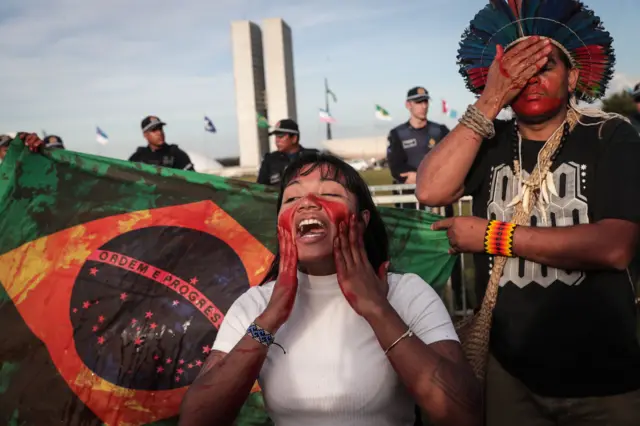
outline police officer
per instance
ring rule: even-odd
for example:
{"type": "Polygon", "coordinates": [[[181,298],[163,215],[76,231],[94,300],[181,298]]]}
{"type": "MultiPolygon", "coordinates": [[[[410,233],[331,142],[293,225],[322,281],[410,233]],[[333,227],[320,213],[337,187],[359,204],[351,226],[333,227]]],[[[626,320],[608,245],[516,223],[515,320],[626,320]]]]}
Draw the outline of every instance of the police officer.
{"type": "Polygon", "coordinates": [[[45,136],[44,143],[45,148],[56,149],[65,149],[65,147],[62,140],[59,136],[51,135],[46,137],[45,136]]]}
{"type": "Polygon", "coordinates": [[[300,145],[300,134],[298,125],[293,119],[284,119],[275,124],[274,129],[268,134],[274,136],[277,150],[266,154],[261,164],[258,176],[257,183],[267,185],[279,185],[282,175],[287,165],[304,153],[320,152],[318,150],[305,148],[300,145]]]}
{"type": "Polygon", "coordinates": [[[155,116],[148,116],[141,121],[141,128],[144,136],[148,144],[146,147],[139,147],[133,155],[129,159],[129,161],[138,162],[177,169],[195,171],[189,156],[176,145],[166,143],[163,127],[167,124],[155,116]]]}
{"type": "Polygon", "coordinates": [[[0,135],[0,160],[4,160],[5,156],[6,156],[10,143],[11,142],[13,138],[12,138],[8,135],[0,135]]]}
{"type": "MultiPolygon", "coordinates": [[[[427,121],[427,116],[430,97],[428,91],[422,87],[414,87],[408,91],[405,105],[410,114],[409,120],[390,131],[388,138],[387,161],[394,183],[411,184],[416,184],[416,172],[423,158],[435,144],[439,142],[448,134],[449,130],[445,125],[427,121]]],[[[415,208],[415,204],[403,204],[397,207],[410,208],[415,208]]],[[[413,194],[414,190],[403,190],[402,194],[413,194]]]]}
{"type": "Polygon", "coordinates": [[[632,96],[636,104],[636,111],[630,118],[631,122],[640,134],[640,82],[635,87],[633,93],[632,91],[632,96]]]}
{"type": "MultiPolygon", "coordinates": [[[[410,114],[409,120],[390,131],[388,138],[387,160],[394,183],[415,184],[417,170],[424,156],[449,133],[449,129],[444,125],[433,122],[427,120],[430,96],[427,90],[423,87],[414,87],[408,91],[405,104],[410,114]]],[[[456,308],[462,307],[462,273],[460,260],[458,257],[451,276],[455,299],[456,308]]],[[[445,216],[450,217],[454,215],[453,206],[445,206],[445,216]]],[[[416,209],[416,203],[403,203],[396,207],[416,209]]],[[[415,190],[404,190],[399,193],[405,195],[415,193],[415,190]]]]}

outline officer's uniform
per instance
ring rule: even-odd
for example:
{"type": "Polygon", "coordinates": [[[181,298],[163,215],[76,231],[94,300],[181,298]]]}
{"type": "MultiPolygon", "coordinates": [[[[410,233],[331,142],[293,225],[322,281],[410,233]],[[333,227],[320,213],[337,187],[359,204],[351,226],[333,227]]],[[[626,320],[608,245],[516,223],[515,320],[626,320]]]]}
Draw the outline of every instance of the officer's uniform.
{"type": "MultiPolygon", "coordinates": [[[[432,148],[442,140],[449,133],[449,129],[444,125],[427,121],[427,126],[417,129],[412,127],[409,122],[404,123],[391,130],[388,137],[387,161],[394,183],[404,183],[406,178],[399,175],[408,172],[417,172],[419,165],[432,148]]],[[[462,306],[461,292],[462,284],[462,273],[460,259],[458,258],[452,272],[451,278],[457,307],[462,306]]],[[[415,87],[407,92],[407,101],[428,101],[430,98],[427,90],[421,87],[415,87]]],[[[416,203],[398,203],[396,207],[412,209],[416,208],[416,203]]],[[[445,206],[445,217],[454,217],[453,206],[445,206]]],[[[414,194],[415,190],[401,190],[393,193],[403,195],[414,194]]],[[[423,209],[427,209],[426,206],[419,206],[423,209]]]]}
{"type": "Polygon", "coordinates": [[[169,144],[165,144],[161,147],[153,152],[149,147],[139,147],[133,155],[128,160],[134,162],[139,162],[147,164],[177,169],[194,171],[194,168],[188,155],[176,145],[169,144]]]}
{"type": "MultiPolygon", "coordinates": [[[[257,183],[267,185],[279,185],[285,168],[292,162],[301,156],[308,153],[318,153],[318,149],[309,149],[299,146],[299,150],[294,153],[286,153],[278,151],[270,152],[265,155],[261,164],[257,180],[257,183]]],[[[271,135],[279,133],[283,134],[300,135],[297,123],[289,119],[285,119],[277,123],[273,130],[268,134],[271,135]]]]}
{"type": "MultiPolygon", "coordinates": [[[[388,137],[387,160],[394,184],[404,183],[406,179],[400,175],[409,172],[416,172],[422,160],[429,151],[449,133],[449,129],[444,125],[428,121],[425,127],[416,129],[411,126],[409,122],[404,123],[391,130],[388,137]]],[[[407,101],[427,101],[430,99],[427,90],[421,87],[417,87],[410,90],[407,95],[407,101]]],[[[397,207],[408,208],[415,208],[415,204],[409,203],[403,203],[397,207]]],[[[398,193],[405,195],[414,193],[414,190],[404,190],[398,193]]]]}
{"type": "MultiPolygon", "coordinates": [[[[178,147],[178,145],[166,143],[153,151],[148,145],[144,147],[139,147],[136,151],[129,159],[129,161],[177,169],[195,171],[194,167],[188,155],[178,147]]],[[[142,120],[141,126],[143,133],[166,124],[158,118],[154,116],[150,116],[142,120]]]]}
{"type": "Polygon", "coordinates": [[[65,149],[65,147],[62,140],[59,136],[52,135],[45,137],[44,142],[43,140],[45,148],[54,149],[65,149]]]}

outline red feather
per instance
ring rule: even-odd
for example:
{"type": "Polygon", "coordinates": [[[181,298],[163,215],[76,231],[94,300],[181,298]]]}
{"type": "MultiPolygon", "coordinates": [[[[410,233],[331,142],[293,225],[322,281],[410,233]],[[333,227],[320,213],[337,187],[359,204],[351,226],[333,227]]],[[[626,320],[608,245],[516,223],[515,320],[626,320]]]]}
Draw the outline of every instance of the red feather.
{"type": "Polygon", "coordinates": [[[516,16],[520,20],[521,16],[520,12],[522,4],[522,0],[508,0],[509,7],[510,7],[513,12],[514,16],[516,16]]]}

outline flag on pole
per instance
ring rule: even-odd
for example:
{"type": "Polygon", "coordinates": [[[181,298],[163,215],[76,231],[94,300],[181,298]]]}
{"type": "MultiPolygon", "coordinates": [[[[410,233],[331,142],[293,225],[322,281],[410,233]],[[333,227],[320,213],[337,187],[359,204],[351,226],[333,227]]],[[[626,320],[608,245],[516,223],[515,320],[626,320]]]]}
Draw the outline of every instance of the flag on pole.
{"type": "Polygon", "coordinates": [[[442,99],[442,113],[451,118],[456,118],[457,116],[457,110],[451,109],[449,105],[446,100],[442,99]]]}
{"type": "Polygon", "coordinates": [[[257,113],[257,122],[258,128],[264,128],[268,129],[270,127],[268,122],[267,118],[262,115],[259,113],[257,113]]]}
{"type": "Polygon", "coordinates": [[[204,130],[211,133],[216,133],[217,131],[211,119],[206,116],[204,118],[205,125],[204,130]]]}
{"type": "Polygon", "coordinates": [[[320,121],[327,123],[335,123],[336,120],[335,119],[329,112],[324,109],[320,109],[319,111],[320,121]]]}
{"type": "MultiPolygon", "coordinates": [[[[30,153],[24,143],[16,139],[11,143],[6,162],[0,170],[0,314],[0,419],[3,425],[48,425],[54,419],[67,426],[93,425],[176,426],[181,401],[205,363],[225,315],[235,299],[262,280],[276,251],[276,192],[253,183],[59,150],[40,155],[30,153]]],[[[380,213],[389,233],[391,264],[399,271],[418,274],[439,292],[444,289],[454,263],[445,231],[431,231],[431,224],[441,218],[428,212],[380,207],[380,213]]],[[[269,424],[260,388],[254,387],[234,424],[241,426],[265,426],[269,424]]]]}
{"type": "Polygon", "coordinates": [[[375,109],[375,115],[377,119],[385,121],[389,121],[392,119],[388,111],[380,106],[376,104],[375,109]]]}
{"type": "Polygon", "coordinates": [[[108,143],[108,138],[107,134],[98,127],[96,127],[96,139],[99,144],[103,145],[107,145],[108,143]]]}

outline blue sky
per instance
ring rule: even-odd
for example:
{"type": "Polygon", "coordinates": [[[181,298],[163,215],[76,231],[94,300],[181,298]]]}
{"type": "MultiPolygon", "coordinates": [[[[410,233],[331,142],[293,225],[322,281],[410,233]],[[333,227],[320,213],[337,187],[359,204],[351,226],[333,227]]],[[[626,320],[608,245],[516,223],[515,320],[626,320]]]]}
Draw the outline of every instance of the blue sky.
{"type": "MultiPolygon", "coordinates": [[[[396,3],[378,0],[184,0],[108,0],[4,0],[0,1],[0,133],[27,130],[61,135],[69,149],[126,159],[143,141],[139,124],[144,115],[156,114],[169,124],[166,129],[168,142],[214,157],[238,154],[230,34],[230,21],[241,19],[259,20],[280,16],[292,27],[299,120],[305,145],[319,147],[325,129],[318,119],[318,109],[324,105],[323,79],[326,75],[339,101],[331,110],[338,122],[333,129],[335,138],[383,135],[394,125],[406,119],[403,99],[408,88],[423,84],[433,95],[430,119],[452,125],[456,123],[440,114],[440,100],[445,98],[452,107],[462,111],[473,98],[467,91],[454,63],[459,37],[473,15],[485,4],[484,0],[404,0],[396,3]],[[374,120],[374,104],[381,104],[395,118],[391,123],[374,120]],[[94,141],[96,124],[109,135],[111,143],[103,148],[94,141]],[[219,133],[205,135],[202,124],[205,113],[215,122],[219,133]]],[[[615,38],[617,65],[612,90],[617,90],[640,81],[640,57],[638,53],[637,0],[586,0],[615,38]]]]}

